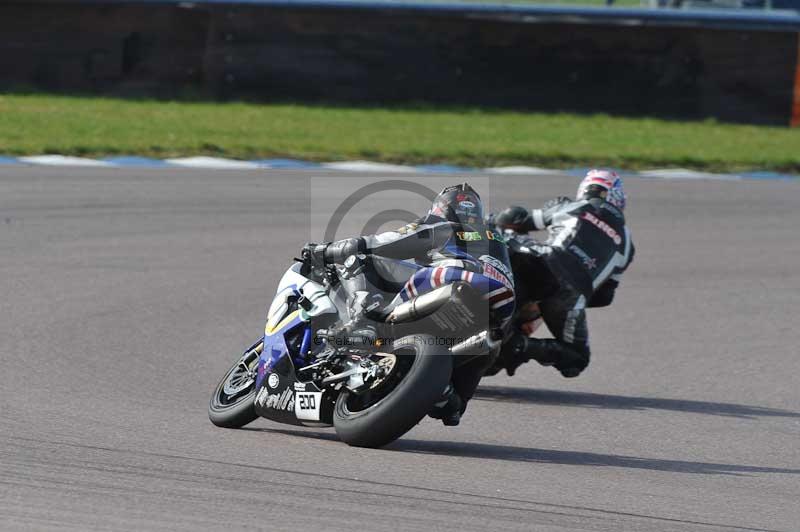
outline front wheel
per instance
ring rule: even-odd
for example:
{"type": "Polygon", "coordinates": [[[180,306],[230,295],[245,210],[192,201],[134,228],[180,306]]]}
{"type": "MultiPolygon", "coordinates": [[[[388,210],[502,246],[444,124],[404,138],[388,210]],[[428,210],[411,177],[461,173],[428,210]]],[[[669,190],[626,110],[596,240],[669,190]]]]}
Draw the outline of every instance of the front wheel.
{"type": "Polygon", "coordinates": [[[209,419],[214,425],[225,428],[239,428],[253,421],[258,417],[255,411],[255,376],[259,357],[263,344],[258,344],[246,352],[229,370],[216,387],[210,401],[208,411],[209,419]]]}
{"type": "Polygon", "coordinates": [[[391,354],[397,358],[391,373],[378,389],[358,394],[344,390],[337,399],[333,418],[335,430],[342,441],[352,446],[377,448],[394,441],[412,428],[429,413],[450,382],[452,370],[452,358],[448,349],[436,346],[436,337],[429,335],[414,335],[401,338],[393,344],[391,354]]]}

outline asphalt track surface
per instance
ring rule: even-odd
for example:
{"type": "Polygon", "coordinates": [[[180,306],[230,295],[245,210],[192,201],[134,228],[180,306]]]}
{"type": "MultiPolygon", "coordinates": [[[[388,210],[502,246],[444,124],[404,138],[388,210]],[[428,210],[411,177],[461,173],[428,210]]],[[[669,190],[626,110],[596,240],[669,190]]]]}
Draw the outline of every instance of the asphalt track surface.
{"type": "MultiPolygon", "coordinates": [[[[628,215],[639,253],[612,308],[589,311],[594,362],[580,379],[563,380],[553,370],[530,363],[513,378],[502,375],[486,379],[461,426],[447,429],[430,418],[385,450],[354,449],[338,442],[332,430],[296,428],[259,420],[241,431],[212,427],[206,412],[210,390],[238,353],[263,330],[264,311],[281,273],[307,237],[309,175],[335,180],[334,173],[0,167],[0,530],[396,530],[677,531],[800,530],[800,356],[800,182],[748,182],[627,180],[631,200],[628,215]]],[[[576,180],[566,177],[509,176],[492,179],[493,204],[539,201],[574,190],[576,180]]]]}

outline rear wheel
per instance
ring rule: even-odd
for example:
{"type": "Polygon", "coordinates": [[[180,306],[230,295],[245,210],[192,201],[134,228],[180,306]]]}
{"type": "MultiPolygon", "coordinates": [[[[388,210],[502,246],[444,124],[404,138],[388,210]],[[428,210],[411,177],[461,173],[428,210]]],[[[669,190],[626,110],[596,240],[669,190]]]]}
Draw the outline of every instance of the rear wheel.
{"type": "Polygon", "coordinates": [[[343,391],[337,399],[334,411],[334,426],[340,439],[350,445],[362,447],[380,447],[394,441],[416,425],[421,419],[425,417],[442,395],[450,381],[452,369],[452,357],[446,348],[436,346],[436,337],[428,335],[414,335],[402,338],[394,343],[391,352],[395,357],[392,371],[379,386],[362,393],[343,391]]]}
{"type": "Polygon", "coordinates": [[[263,343],[243,355],[229,370],[216,387],[210,401],[208,410],[209,418],[214,425],[226,428],[239,428],[255,420],[257,416],[254,403],[255,393],[255,380],[257,365],[263,343]]]}

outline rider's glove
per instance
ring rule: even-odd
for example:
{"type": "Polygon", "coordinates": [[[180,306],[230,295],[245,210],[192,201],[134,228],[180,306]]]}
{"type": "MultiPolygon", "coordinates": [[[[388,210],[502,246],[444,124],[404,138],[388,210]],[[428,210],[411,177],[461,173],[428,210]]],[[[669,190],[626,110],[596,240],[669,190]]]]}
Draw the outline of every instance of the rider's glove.
{"type": "Polygon", "coordinates": [[[510,229],[519,233],[527,233],[536,229],[530,212],[522,206],[512,206],[503,210],[494,217],[494,221],[499,229],[510,229]]]}
{"type": "Polygon", "coordinates": [[[529,212],[529,218],[531,222],[532,229],[538,230],[542,230],[547,228],[552,220],[552,216],[547,212],[556,209],[572,201],[569,197],[561,196],[546,202],[541,209],[535,209],[529,212]]]}
{"type": "Polygon", "coordinates": [[[303,247],[301,253],[301,258],[307,263],[316,268],[320,268],[325,266],[325,251],[327,247],[327,244],[306,243],[303,247]]]}

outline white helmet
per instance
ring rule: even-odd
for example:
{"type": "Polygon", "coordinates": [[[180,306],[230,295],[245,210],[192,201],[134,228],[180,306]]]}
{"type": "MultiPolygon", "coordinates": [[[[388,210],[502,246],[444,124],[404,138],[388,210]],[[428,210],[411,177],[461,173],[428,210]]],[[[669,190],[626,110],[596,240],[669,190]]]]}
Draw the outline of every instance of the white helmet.
{"type": "Polygon", "coordinates": [[[609,203],[622,210],[626,207],[626,195],[623,188],[623,181],[613,170],[606,170],[592,169],[587,174],[580,184],[577,191],[576,199],[580,200],[589,197],[598,196],[598,192],[605,191],[604,199],[609,203]]]}

